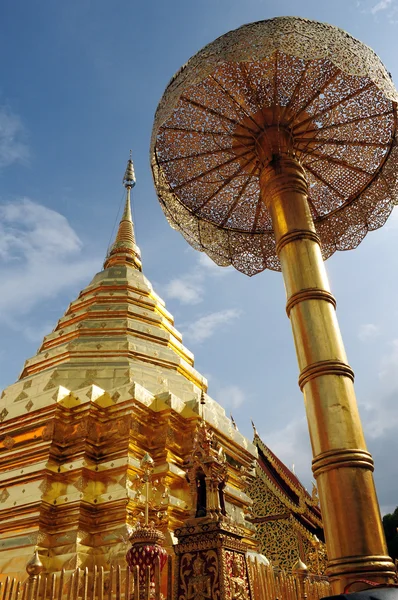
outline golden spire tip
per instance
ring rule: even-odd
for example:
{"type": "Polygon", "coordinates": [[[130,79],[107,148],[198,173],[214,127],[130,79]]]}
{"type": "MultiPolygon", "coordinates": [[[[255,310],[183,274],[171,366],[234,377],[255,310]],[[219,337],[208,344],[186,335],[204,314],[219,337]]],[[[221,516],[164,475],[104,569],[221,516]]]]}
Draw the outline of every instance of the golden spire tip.
{"type": "Polygon", "coordinates": [[[123,183],[125,187],[130,189],[135,186],[136,182],[136,180],[132,158],[132,152],[130,149],[130,155],[124,175],[123,179],[123,183]]]}
{"type": "Polygon", "coordinates": [[[130,200],[131,190],[135,185],[136,181],[133,163],[130,149],[130,155],[124,175],[123,180],[124,187],[126,188],[126,197],[125,204],[115,241],[110,248],[104,263],[104,269],[116,265],[129,265],[141,271],[141,261],[139,248],[136,246],[130,200]]]}

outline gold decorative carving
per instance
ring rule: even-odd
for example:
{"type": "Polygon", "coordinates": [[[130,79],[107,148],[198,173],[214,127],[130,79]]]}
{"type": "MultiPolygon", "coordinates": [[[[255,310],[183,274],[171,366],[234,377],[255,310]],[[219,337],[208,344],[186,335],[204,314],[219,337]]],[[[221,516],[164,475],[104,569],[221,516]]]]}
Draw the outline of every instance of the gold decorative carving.
{"type": "Polygon", "coordinates": [[[8,488],[3,488],[3,489],[0,494],[0,503],[4,503],[9,497],[10,495],[7,489],[8,488]]]}
{"type": "Polygon", "coordinates": [[[231,567],[230,578],[231,600],[248,600],[247,582],[247,578],[244,577],[245,569],[244,559],[243,556],[239,558],[237,554],[234,554],[231,567]]]}
{"type": "Polygon", "coordinates": [[[47,391],[55,388],[58,386],[57,381],[60,377],[59,373],[57,373],[56,371],[52,373],[48,382],[43,389],[43,391],[47,391]]]}
{"type": "Polygon", "coordinates": [[[47,493],[51,488],[51,484],[46,476],[42,481],[38,487],[38,489],[43,493],[41,494],[46,495],[47,493]]]}
{"type": "Polygon", "coordinates": [[[96,369],[87,369],[86,372],[86,377],[89,378],[93,378],[98,377],[98,370],[96,369]]]}
{"type": "Polygon", "coordinates": [[[195,554],[185,554],[181,557],[179,575],[180,589],[179,600],[204,600],[219,597],[219,563],[217,553],[213,550],[209,550],[204,552],[198,552],[195,554]]]}
{"type": "Polygon", "coordinates": [[[287,571],[291,570],[300,554],[300,544],[302,548],[302,559],[307,565],[310,572],[320,574],[324,573],[327,558],[324,542],[319,542],[318,551],[318,561],[313,544],[313,535],[292,517],[290,511],[286,512],[287,504],[285,494],[277,493],[277,488],[268,488],[266,481],[257,475],[251,483],[248,492],[253,501],[252,515],[258,517],[265,517],[269,515],[286,515],[285,518],[256,523],[256,536],[260,544],[260,550],[276,566],[287,571]],[[299,544],[298,532],[302,536],[299,544]]]}
{"type": "Polygon", "coordinates": [[[190,485],[192,501],[192,516],[199,517],[221,514],[225,514],[224,493],[224,489],[228,476],[228,468],[225,455],[222,448],[218,443],[213,433],[207,426],[203,419],[198,426],[194,437],[191,456],[186,467],[187,475],[190,485]]]}
{"type": "Polygon", "coordinates": [[[52,439],[53,438],[54,430],[54,421],[50,420],[52,421],[48,421],[42,432],[42,437],[43,441],[48,441],[52,439]]]}
{"type": "Polygon", "coordinates": [[[317,487],[315,483],[313,481],[312,486],[312,491],[311,496],[313,503],[315,506],[319,506],[319,499],[317,487]]]}
{"type": "Polygon", "coordinates": [[[12,449],[15,444],[15,439],[10,436],[6,436],[3,441],[3,445],[9,450],[12,449]]]}

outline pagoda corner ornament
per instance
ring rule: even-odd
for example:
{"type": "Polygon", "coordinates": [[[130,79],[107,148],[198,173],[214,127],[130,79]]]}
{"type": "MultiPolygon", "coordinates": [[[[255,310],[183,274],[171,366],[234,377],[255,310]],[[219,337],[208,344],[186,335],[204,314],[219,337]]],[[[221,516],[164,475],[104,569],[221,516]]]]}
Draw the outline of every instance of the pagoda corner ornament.
{"type": "Polygon", "coordinates": [[[363,580],[387,584],[395,581],[395,568],[387,552],[373,479],[373,460],[366,447],[354,390],[354,373],[348,362],[336,316],[336,303],[329,286],[324,261],[336,251],[355,248],[368,232],[384,225],[398,199],[397,93],[391,78],[375,52],[345,32],[328,24],[294,17],[279,17],[242,26],[214,40],[190,59],[170,81],[156,110],[151,145],[151,165],[160,203],[171,226],[179,231],[195,249],[205,252],[220,266],[230,265],[250,276],[267,269],[282,271],[287,297],[286,311],[291,322],[299,368],[299,386],[304,396],[313,454],[313,471],[318,487],[329,561],[327,573],[336,593],[363,580]]]}
{"type": "Polygon", "coordinates": [[[227,470],[226,457],[203,419],[197,427],[190,458],[186,465],[187,478],[190,485],[192,504],[191,517],[175,532],[179,543],[175,546],[176,560],[175,598],[182,600],[204,600],[208,599],[231,600],[250,600],[252,597],[246,553],[248,548],[243,539],[244,533],[225,512],[224,490],[227,479],[227,470]]]}

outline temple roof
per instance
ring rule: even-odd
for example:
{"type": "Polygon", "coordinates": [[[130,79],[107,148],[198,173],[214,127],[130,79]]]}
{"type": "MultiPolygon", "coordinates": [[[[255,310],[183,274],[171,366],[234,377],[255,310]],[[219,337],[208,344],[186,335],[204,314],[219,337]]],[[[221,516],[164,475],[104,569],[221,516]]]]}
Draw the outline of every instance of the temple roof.
{"type": "MultiPolygon", "coordinates": [[[[294,473],[283,463],[261,439],[256,431],[253,442],[258,451],[257,471],[257,475],[264,482],[286,507],[286,511],[285,518],[292,517],[309,533],[316,536],[323,541],[324,539],[322,520],[317,493],[315,484],[313,487],[313,492],[311,496],[294,473]]],[[[270,520],[269,516],[265,517],[257,517],[253,521],[259,523],[266,520],[270,520]]],[[[281,517],[281,515],[276,515],[276,517],[281,517]]]]}

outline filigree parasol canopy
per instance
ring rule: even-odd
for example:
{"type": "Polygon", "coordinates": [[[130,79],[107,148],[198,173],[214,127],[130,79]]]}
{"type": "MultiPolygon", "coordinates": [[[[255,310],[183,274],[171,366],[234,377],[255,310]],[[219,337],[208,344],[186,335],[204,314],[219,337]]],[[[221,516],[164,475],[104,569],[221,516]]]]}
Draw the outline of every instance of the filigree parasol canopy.
{"type": "Polygon", "coordinates": [[[300,18],[282,17],[247,25],[226,34],[204,48],[188,61],[169,83],[156,112],[151,147],[152,170],[160,202],[171,225],[180,231],[192,246],[207,253],[217,264],[231,265],[250,276],[266,268],[280,270],[270,215],[260,196],[258,140],[271,128],[283,130],[290,140],[291,152],[305,168],[309,189],[309,203],[325,259],[335,251],[356,248],[368,231],[383,225],[398,199],[398,160],[396,144],[397,93],[390,77],[380,60],[371,49],[336,27],[300,18]]]}

